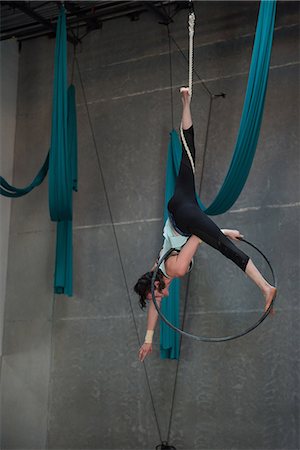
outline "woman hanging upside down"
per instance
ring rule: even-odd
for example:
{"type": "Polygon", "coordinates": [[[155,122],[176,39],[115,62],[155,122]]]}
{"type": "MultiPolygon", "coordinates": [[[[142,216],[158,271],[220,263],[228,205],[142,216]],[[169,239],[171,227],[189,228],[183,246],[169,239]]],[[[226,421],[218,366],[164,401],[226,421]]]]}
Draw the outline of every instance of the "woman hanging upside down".
{"type": "MultiPolygon", "coordinates": [[[[172,248],[176,250],[160,265],[155,282],[155,297],[158,305],[168,294],[169,286],[173,278],[182,277],[190,270],[193,262],[193,257],[202,241],[218,250],[242,269],[256,284],[261,290],[265,298],[265,311],[269,307],[276,293],[276,288],[270,285],[263,277],[253,263],[251,259],[231,241],[243,237],[238,230],[219,229],[215,223],[202,211],[197,202],[195,189],[194,174],[191,163],[183,145],[182,158],[174,193],[168,204],[169,217],[165,225],[163,233],[165,240],[159,256],[160,257],[172,248]]],[[[134,288],[135,292],[140,296],[139,303],[143,309],[146,305],[146,300],[150,301],[147,323],[147,331],[144,343],[139,350],[139,358],[142,362],[148,354],[152,352],[152,340],[158,317],[158,314],[152,301],[151,286],[153,271],[157,264],[157,261],[151,271],[140,277],[134,288]]],[[[180,88],[183,106],[182,117],[182,124],[183,135],[191,154],[191,159],[195,162],[194,133],[190,108],[190,97],[188,88],[180,88]]]]}

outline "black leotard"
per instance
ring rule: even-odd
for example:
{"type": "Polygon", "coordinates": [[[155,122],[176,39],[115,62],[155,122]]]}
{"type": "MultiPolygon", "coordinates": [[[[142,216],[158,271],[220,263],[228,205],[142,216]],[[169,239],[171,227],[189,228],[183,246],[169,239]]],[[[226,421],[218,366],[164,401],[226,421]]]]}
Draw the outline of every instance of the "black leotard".
{"type": "MultiPolygon", "coordinates": [[[[180,168],[176,182],[175,191],[173,196],[168,203],[168,207],[170,218],[175,228],[179,233],[184,234],[196,235],[202,240],[219,251],[245,271],[249,257],[238,248],[234,244],[230,239],[226,237],[214,222],[202,211],[197,202],[196,196],[194,175],[191,164],[184,147],[182,143],[182,158],[180,168]]],[[[194,131],[192,125],[188,130],[184,130],[184,136],[191,153],[193,160],[195,160],[194,131]]]]}

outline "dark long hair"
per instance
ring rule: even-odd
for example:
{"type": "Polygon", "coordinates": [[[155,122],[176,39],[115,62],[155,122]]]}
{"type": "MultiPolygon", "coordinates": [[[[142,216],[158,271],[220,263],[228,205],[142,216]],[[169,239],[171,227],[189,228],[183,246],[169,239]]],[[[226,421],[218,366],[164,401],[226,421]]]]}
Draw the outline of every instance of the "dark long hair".
{"type": "MultiPolygon", "coordinates": [[[[138,280],[134,287],[134,291],[139,295],[139,303],[142,310],[146,307],[146,298],[149,292],[151,292],[151,282],[153,275],[153,271],[149,271],[141,276],[138,280]]],[[[159,269],[157,273],[155,281],[159,281],[158,288],[160,292],[165,287],[165,283],[163,279],[163,274],[161,270],[159,269]]]]}

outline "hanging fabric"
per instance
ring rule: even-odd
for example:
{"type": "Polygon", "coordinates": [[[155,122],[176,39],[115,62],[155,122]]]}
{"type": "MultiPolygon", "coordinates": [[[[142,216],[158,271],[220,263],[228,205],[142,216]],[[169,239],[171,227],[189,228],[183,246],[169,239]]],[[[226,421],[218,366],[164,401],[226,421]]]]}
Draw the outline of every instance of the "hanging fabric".
{"type": "Polygon", "coordinates": [[[267,1],[263,0],[261,3],[249,75],[243,110],[237,139],[231,163],[229,169],[222,186],[215,199],[210,206],[206,208],[201,202],[199,203],[201,207],[207,214],[212,215],[222,214],[230,209],[239,196],[247,180],[251,168],[255,153],[259,136],[263,114],[266,94],[274,29],[276,8],[276,1],[267,1]]]}
{"type": "Polygon", "coordinates": [[[66,22],[65,11],[62,7],[57,26],[55,57],[54,85],[52,119],[51,142],[49,165],[49,207],[51,220],[57,222],[56,260],[55,265],[54,288],[56,293],[62,293],[71,296],[73,291],[72,284],[72,190],[77,190],[77,153],[75,88],[71,85],[67,91],[67,55],[66,22]]]}
{"type": "MultiPolygon", "coordinates": [[[[74,191],[77,191],[77,171],[78,173],[77,164],[77,125],[76,112],[75,89],[74,85],[70,85],[68,89],[68,125],[69,141],[70,153],[72,168],[72,186],[74,191]]],[[[7,197],[16,198],[26,195],[43,182],[48,172],[49,166],[49,160],[50,150],[43,165],[34,179],[26,188],[18,188],[11,185],[0,175],[0,194],[7,197]]]]}
{"type": "Polygon", "coordinates": [[[45,178],[47,174],[49,166],[49,151],[46,158],[46,159],[42,167],[34,179],[27,187],[23,188],[17,188],[9,184],[4,178],[0,176],[0,194],[7,197],[16,198],[23,196],[30,192],[35,188],[41,184],[45,178]]]}
{"type": "MultiPolygon", "coordinates": [[[[260,6],[249,74],[247,87],[238,135],[230,167],[220,190],[212,204],[207,209],[198,197],[198,204],[206,214],[213,215],[221,214],[229,210],[239,196],[246,182],[253,160],[259,135],[263,114],[269,69],[275,20],[276,6],[276,0],[262,0],[260,6]]],[[[176,178],[179,171],[182,150],[180,141],[177,133],[174,129],[170,135],[169,152],[172,152],[172,156],[168,155],[167,170],[167,186],[169,182],[168,177],[176,178]],[[175,170],[174,175],[171,171],[175,170]]],[[[175,318],[174,326],[179,319],[179,292],[173,290],[171,282],[169,297],[164,300],[164,308],[166,318],[170,321],[175,318]]],[[[172,346],[168,349],[169,354],[175,354],[178,346],[178,337],[176,332],[170,329],[165,323],[161,323],[161,349],[165,349],[166,342],[172,346]]],[[[169,358],[165,350],[161,352],[161,358],[169,358]]]]}
{"type": "MultiPolygon", "coordinates": [[[[199,206],[206,214],[213,215],[221,214],[229,210],[233,205],[239,196],[247,180],[253,161],[257,145],[263,114],[269,70],[275,20],[276,6],[276,0],[268,1],[262,0],[260,7],[252,56],[244,104],[237,138],[230,166],[221,188],[211,205],[207,207],[198,199],[199,206]]],[[[175,151],[179,151],[175,146],[175,151]]],[[[179,171],[179,165],[176,170],[179,171]]]]}
{"type": "MultiPolygon", "coordinates": [[[[168,215],[167,205],[174,193],[176,180],[176,174],[180,165],[181,157],[181,145],[177,134],[174,129],[170,134],[170,141],[168,151],[166,177],[164,212],[164,222],[166,222],[168,215]]],[[[175,332],[162,321],[160,321],[160,352],[161,358],[178,359],[179,357],[179,341],[180,337],[179,334],[175,332]]],[[[179,316],[180,284],[180,279],[177,278],[173,280],[169,288],[169,297],[165,299],[161,304],[161,308],[164,315],[175,325],[175,323],[179,324],[179,316]]]]}
{"type": "Polygon", "coordinates": [[[66,22],[65,11],[62,7],[57,25],[55,56],[54,84],[52,118],[51,141],[50,150],[41,169],[30,185],[24,188],[17,188],[9,184],[4,178],[0,176],[0,193],[5,196],[15,198],[23,196],[41,184],[49,170],[49,207],[51,220],[57,222],[56,259],[55,263],[54,291],[59,294],[63,293],[71,297],[73,291],[72,283],[72,191],[77,191],[77,128],[76,109],[75,88],[71,84],[67,90],[67,55],[66,22]]]}

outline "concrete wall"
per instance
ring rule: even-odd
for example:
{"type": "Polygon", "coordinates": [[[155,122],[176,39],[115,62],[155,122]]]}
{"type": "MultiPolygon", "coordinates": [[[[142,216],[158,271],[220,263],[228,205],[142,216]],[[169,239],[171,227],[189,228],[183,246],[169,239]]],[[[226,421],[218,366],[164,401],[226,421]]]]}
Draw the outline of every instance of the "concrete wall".
{"type": "MultiPolygon", "coordinates": [[[[24,199],[13,201],[9,248],[9,264],[6,299],[2,397],[4,406],[2,444],[3,449],[82,449],[141,450],[151,449],[167,438],[170,424],[169,442],[179,450],[219,449],[260,450],[265,449],[296,450],[299,446],[298,412],[299,272],[299,11],[297,2],[279,3],[265,112],[256,158],[246,186],[233,209],[215,220],[220,226],[237,228],[267,253],[277,273],[279,292],[274,319],[269,318],[254,332],[239,340],[221,344],[209,344],[183,339],[171,421],[170,415],[177,362],[159,359],[159,336],[156,332],[154,353],[143,366],[137,359],[139,344],[144,338],[146,316],[139,308],[132,287],[138,276],[150,267],[160,247],[161,237],[164,179],[168,134],[171,128],[170,82],[167,31],[149,12],[134,23],[125,18],[104,24],[104,28],[87,36],[77,53],[84,94],[77,69],[74,76],[77,91],[79,144],[79,191],[74,198],[74,298],[53,295],[55,233],[47,215],[47,183],[24,199]]],[[[212,200],[222,182],[232,154],[244,97],[258,6],[257,2],[196,2],[197,24],[195,48],[195,67],[213,93],[226,92],[226,98],[213,101],[201,196],[206,203],[212,200]]],[[[189,284],[183,283],[182,300],[189,289],[185,328],[195,333],[220,334],[239,330],[256,319],[263,302],[257,289],[229,262],[204,244],[197,256],[189,284]]],[[[14,177],[15,184],[26,184],[41,166],[49,146],[54,43],[46,38],[25,42],[21,53],[14,177]]],[[[197,182],[199,186],[208,116],[209,96],[197,81],[194,88],[193,111],[197,142],[197,182]]],[[[179,87],[187,82],[187,66],[174,44],[172,48],[175,127],[180,119],[179,87]]],[[[186,10],[176,15],[171,32],[181,47],[187,49],[186,10]]],[[[266,275],[268,270],[256,253],[250,253],[266,275]]]]}
{"type": "MultiPolygon", "coordinates": [[[[0,174],[11,184],[13,176],[13,162],[15,138],[18,76],[18,43],[14,40],[9,40],[0,43],[0,65],[1,69],[0,86],[0,115],[1,119],[0,130],[0,174]]],[[[9,233],[11,205],[11,199],[0,196],[0,258],[1,263],[0,284],[0,354],[2,357],[2,346],[6,282],[9,233]]]]}
{"type": "MultiPolygon", "coordinates": [[[[18,43],[14,40],[0,42],[0,115],[1,119],[0,130],[0,174],[11,184],[13,175],[13,165],[16,122],[17,90],[18,82],[18,43]]],[[[2,365],[2,355],[4,324],[4,314],[6,291],[6,284],[8,260],[8,252],[11,206],[11,200],[1,196],[0,201],[0,264],[1,268],[0,275],[0,368],[2,365]]],[[[2,403],[0,398],[0,412],[2,409],[2,403]]],[[[0,435],[2,434],[0,423],[0,435]]]]}

